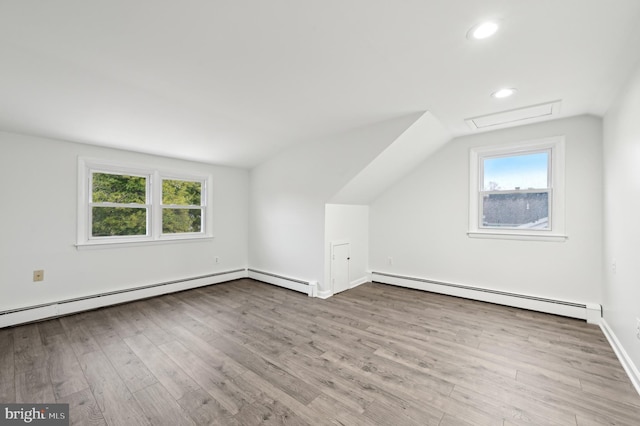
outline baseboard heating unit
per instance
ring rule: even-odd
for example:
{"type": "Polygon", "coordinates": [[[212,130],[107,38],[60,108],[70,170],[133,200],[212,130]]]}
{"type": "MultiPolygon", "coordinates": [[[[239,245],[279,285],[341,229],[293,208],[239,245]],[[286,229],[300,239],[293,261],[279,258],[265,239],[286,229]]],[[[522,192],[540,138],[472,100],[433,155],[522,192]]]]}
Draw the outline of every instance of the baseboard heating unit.
{"type": "Polygon", "coordinates": [[[281,275],[249,268],[248,271],[248,277],[255,280],[264,282],[289,289],[303,293],[304,293],[311,297],[317,297],[317,281],[307,281],[288,277],[281,275]]]}
{"type": "Polygon", "coordinates": [[[8,310],[0,311],[0,328],[20,324],[61,316],[74,313],[151,297],[239,279],[246,278],[247,272],[245,268],[219,272],[176,280],[146,285],[133,288],[102,293],[37,305],[8,310]]]}
{"type": "Polygon", "coordinates": [[[443,294],[475,300],[515,307],[585,320],[590,323],[599,324],[601,319],[601,306],[597,304],[586,304],[545,298],[465,285],[444,282],[414,277],[404,276],[379,272],[371,272],[373,282],[388,284],[443,294]]]}

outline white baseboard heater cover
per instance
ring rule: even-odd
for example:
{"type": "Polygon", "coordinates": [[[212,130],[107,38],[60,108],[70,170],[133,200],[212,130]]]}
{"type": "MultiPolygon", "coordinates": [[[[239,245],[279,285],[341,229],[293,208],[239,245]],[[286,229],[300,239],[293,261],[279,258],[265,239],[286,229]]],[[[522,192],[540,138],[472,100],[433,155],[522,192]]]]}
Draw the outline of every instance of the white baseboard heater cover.
{"type": "Polygon", "coordinates": [[[247,272],[245,268],[220,272],[177,280],[170,281],[126,289],[58,301],[50,303],[24,307],[0,312],[0,328],[37,321],[108,306],[175,292],[243,278],[247,277],[247,272]]]}
{"type": "Polygon", "coordinates": [[[288,277],[281,275],[249,268],[248,271],[248,277],[253,279],[289,289],[307,294],[310,297],[317,297],[317,281],[307,281],[288,277]]]}
{"type": "Polygon", "coordinates": [[[379,272],[372,272],[372,281],[454,296],[542,312],[585,320],[590,323],[599,324],[601,317],[601,306],[597,304],[584,304],[501,291],[464,285],[449,283],[414,277],[404,276],[379,272]]]}

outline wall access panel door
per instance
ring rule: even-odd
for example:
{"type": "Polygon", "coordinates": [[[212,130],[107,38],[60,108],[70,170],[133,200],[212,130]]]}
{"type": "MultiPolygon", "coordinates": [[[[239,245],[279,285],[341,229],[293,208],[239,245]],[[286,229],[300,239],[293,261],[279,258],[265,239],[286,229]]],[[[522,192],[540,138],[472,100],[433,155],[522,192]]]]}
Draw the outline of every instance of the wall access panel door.
{"type": "Polygon", "coordinates": [[[331,275],[333,291],[334,294],[347,290],[350,286],[349,276],[350,244],[349,242],[333,242],[331,245],[331,275]]]}

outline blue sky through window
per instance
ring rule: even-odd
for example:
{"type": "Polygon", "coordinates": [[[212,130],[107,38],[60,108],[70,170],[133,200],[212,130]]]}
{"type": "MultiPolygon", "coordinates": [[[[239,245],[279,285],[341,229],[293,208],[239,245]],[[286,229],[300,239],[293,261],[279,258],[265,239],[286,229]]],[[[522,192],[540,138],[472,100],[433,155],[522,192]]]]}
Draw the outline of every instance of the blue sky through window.
{"type": "Polygon", "coordinates": [[[548,166],[549,152],[539,152],[535,153],[503,157],[485,158],[483,161],[484,172],[483,181],[483,190],[512,190],[517,188],[522,189],[539,189],[548,187],[548,166]]]}

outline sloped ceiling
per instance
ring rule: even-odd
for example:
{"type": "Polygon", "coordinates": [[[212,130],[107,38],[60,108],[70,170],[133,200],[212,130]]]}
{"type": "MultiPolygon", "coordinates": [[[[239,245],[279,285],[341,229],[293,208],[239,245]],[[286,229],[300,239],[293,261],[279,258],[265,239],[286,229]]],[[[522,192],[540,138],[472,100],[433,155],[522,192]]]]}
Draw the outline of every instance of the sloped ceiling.
{"type": "Polygon", "coordinates": [[[328,0],[322,1],[260,0],[94,0],[4,0],[0,4],[0,129],[220,164],[251,168],[290,145],[428,109],[455,136],[470,132],[463,119],[562,98],[562,115],[603,114],[640,56],[637,27],[640,22],[639,0],[402,0],[328,0]],[[487,18],[501,20],[501,30],[490,40],[472,42],[465,37],[470,27],[487,18]],[[507,100],[492,99],[489,94],[503,86],[519,88],[517,95],[507,100]]]}
{"type": "Polygon", "coordinates": [[[334,196],[330,202],[336,204],[356,204],[367,205],[388,188],[411,171],[438,149],[451,139],[450,134],[432,114],[428,111],[423,114],[357,175],[334,196]]]}

